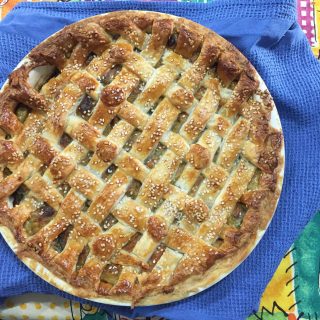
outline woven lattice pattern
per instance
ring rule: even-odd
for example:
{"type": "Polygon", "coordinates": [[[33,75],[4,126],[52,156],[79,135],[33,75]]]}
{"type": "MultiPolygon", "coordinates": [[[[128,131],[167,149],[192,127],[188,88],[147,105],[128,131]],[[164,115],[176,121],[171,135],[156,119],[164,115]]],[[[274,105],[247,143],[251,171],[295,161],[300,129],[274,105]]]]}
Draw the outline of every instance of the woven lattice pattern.
{"type": "Polygon", "coordinates": [[[68,27],[33,50],[28,57],[29,62],[14,71],[1,97],[0,108],[2,181],[0,190],[2,222],[10,227],[21,246],[21,253],[35,257],[75,287],[86,290],[87,295],[117,296],[121,299],[138,301],[148,295],[171,294],[177,285],[214,267],[215,263],[239,251],[269,219],[277,197],[277,173],[282,136],[268,125],[273,104],[268,92],[259,90],[259,81],[253,68],[237,50],[212,32],[185,20],[157,14],[131,13],[115,13],[93,18],[68,27]]]}

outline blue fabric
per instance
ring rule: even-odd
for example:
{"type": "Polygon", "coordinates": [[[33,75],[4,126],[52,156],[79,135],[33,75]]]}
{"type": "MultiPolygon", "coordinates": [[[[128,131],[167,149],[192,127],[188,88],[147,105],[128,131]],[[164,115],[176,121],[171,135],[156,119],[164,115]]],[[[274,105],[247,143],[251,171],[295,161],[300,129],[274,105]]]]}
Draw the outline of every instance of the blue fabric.
{"type": "MultiPolygon", "coordinates": [[[[210,4],[181,3],[123,2],[69,3],[25,3],[17,6],[0,25],[0,84],[4,81],[9,73],[19,61],[32,47],[63,26],[87,16],[120,9],[137,9],[161,11],[183,16],[198,22],[214,30],[235,44],[249,59],[257,69],[267,84],[275,100],[282,122],[286,144],[286,162],[285,179],[281,199],[275,216],[262,241],[246,261],[224,280],[211,288],[193,297],[171,304],[136,309],[107,307],[110,309],[130,316],[147,315],[155,315],[164,316],[170,319],[193,319],[197,317],[204,319],[243,319],[258,307],[259,298],[286,250],[316,210],[320,208],[319,162],[320,140],[320,112],[318,106],[320,99],[320,65],[313,56],[306,39],[296,21],[295,10],[295,1],[285,0],[217,0],[210,4]]],[[[44,282],[26,268],[14,255],[1,238],[0,243],[0,297],[30,292],[52,293],[68,296],[44,282]]]]}

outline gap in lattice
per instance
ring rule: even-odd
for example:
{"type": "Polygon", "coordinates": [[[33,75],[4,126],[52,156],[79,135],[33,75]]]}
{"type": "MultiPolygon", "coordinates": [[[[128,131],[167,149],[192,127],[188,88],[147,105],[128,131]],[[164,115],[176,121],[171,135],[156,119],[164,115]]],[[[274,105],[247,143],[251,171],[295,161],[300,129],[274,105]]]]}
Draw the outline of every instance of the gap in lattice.
{"type": "Polygon", "coordinates": [[[102,75],[99,77],[99,81],[105,86],[111,83],[116,76],[118,75],[122,68],[122,66],[118,64],[114,65],[102,75]]]}
{"type": "Polygon", "coordinates": [[[27,150],[25,150],[23,153],[23,157],[25,158],[31,153],[27,150]]]}
{"type": "Polygon", "coordinates": [[[2,171],[3,178],[5,178],[11,175],[12,173],[12,172],[8,167],[4,167],[3,172],[2,171]]]}
{"type": "Polygon", "coordinates": [[[35,234],[52,220],[56,213],[56,212],[49,204],[45,203],[33,211],[30,216],[26,221],[24,224],[24,228],[28,236],[31,236],[35,234]]]}
{"type": "Polygon", "coordinates": [[[179,225],[184,216],[184,213],[182,211],[178,211],[174,214],[174,218],[172,222],[172,225],[179,225]]]}
{"type": "Polygon", "coordinates": [[[65,197],[71,188],[71,186],[65,181],[61,183],[57,188],[58,190],[61,194],[61,195],[65,197]]]}
{"type": "Polygon", "coordinates": [[[146,84],[146,83],[142,81],[138,83],[138,84],[132,91],[128,97],[127,100],[128,101],[131,103],[133,103],[136,99],[138,95],[142,92],[146,84]]]}
{"type": "Polygon", "coordinates": [[[237,84],[238,84],[239,78],[238,76],[236,79],[235,79],[231,82],[230,83],[227,88],[233,90],[234,90],[237,84]]]}
{"type": "Polygon", "coordinates": [[[197,192],[205,178],[205,176],[201,173],[200,173],[197,179],[192,187],[188,193],[188,195],[189,195],[193,197],[195,196],[197,192]]]}
{"type": "Polygon", "coordinates": [[[13,207],[14,207],[20,204],[26,196],[28,194],[29,190],[23,183],[22,185],[18,187],[16,191],[11,195],[9,199],[13,202],[12,203],[13,207]]]}
{"type": "Polygon", "coordinates": [[[43,163],[42,163],[39,169],[39,173],[42,177],[43,176],[48,167],[48,165],[47,165],[43,163]]]}
{"type": "Polygon", "coordinates": [[[200,86],[196,92],[195,91],[194,97],[198,100],[200,101],[202,98],[207,89],[206,87],[202,86],[200,86]]]}
{"type": "Polygon", "coordinates": [[[107,181],[109,180],[117,169],[118,167],[114,164],[112,164],[102,173],[101,178],[107,181]]]}
{"type": "Polygon", "coordinates": [[[201,50],[202,49],[197,49],[193,54],[189,60],[193,65],[194,63],[198,58],[200,54],[201,50]]]}
{"type": "Polygon", "coordinates": [[[77,115],[82,118],[86,120],[87,120],[90,118],[97,103],[97,101],[96,101],[89,96],[87,95],[86,94],[78,106],[76,112],[77,115]]]}
{"type": "Polygon", "coordinates": [[[131,149],[133,145],[137,140],[141,133],[142,132],[138,129],[135,129],[129,138],[124,145],[123,148],[126,152],[129,152],[131,149]]]}
{"type": "Polygon", "coordinates": [[[229,217],[228,216],[227,224],[234,227],[239,228],[240,228],[241,225],[244,217],[246,213],[248,210],[245,205],[239,202],[238,202],[235,207],[233,211],[229,217]]]}
{"type": "Polygon", "coordinates": [[[188,114],[185,112],[181,112],[178,116],[174,123],[173,124],[171,130],[173,132],[178,133],[183,125],[186,121],[188,117],[188,114]]]}
{"type": "MultiPolygon", "coordinates": [[[[219,115],[220,113],[221,108],[223,107],[220,103],[220,101],[218,105],[218,106],[215,112],[216,115],[219,115]]],[[[209,122],[211,120],[210,118],[209,122]]]]}
{"type": "Polygon", "coordinates": [[[175,77],[175,82],[178,83],[178,81],[182,78],[183,74],[183,72],[179,72],[176,78],[175,77]]]}
{"type": "Polygon", "coordinates": [[[48,83],[51,79],[55,78],[59,75],[60,75],[61,72],[60,71],[58,68],[54,68],[54,69],[50,75],[48,76],[47,80],[42,83],[39,88],[35,88],[36,90],[40,92],[43,86],[48,83]]]}
{"type": "Polygon", "coordinates": [[[112,40],[115,41],[120,38],[120,34],[113,34],[112,36],[112,40]]]}
{"type": "Polygon", "coordinates": [[[122,270],[122,266],[119,264],[110,264],[106,265],[100,277],[100,281],[107,283],[109,283],[113,285],[117,283],[118,280],[122,270]]]}
{"type": "Polygon", "coordinates": [[[220,80],[217,74],[217,62],[215,62],[210,68],[207,73],[207,76],[217,79],[220,83],[220,80]]]}
{"type": "Polygon", "coordinates": [[[179,179],[185,168],[187,164],[187,163],[184,159],[180,164],[175,172],[172,180],[172,184],[175,184],[178,179],[179,179]]]}
{"type": "Polygon", "coordinates": [[[127,191],[126,191],[125,195],[133,199],[136,199],[139,193],[140,189],[142,185],[143,184],[139,181],[135,179],[134,178],[128,187],[127,191]]]}
{"type": "Polygon", "coordinates": [[[64,132],[60,138],[59,143],[59,144],[62,148],[66,148],[73,140],[71,136],[70,136],[66,133],[64,132]]]}
{"type": "Polygon", "coordinates": [[[167,149],[167,147],[161,143],[160,142],[149,155],[145,160],[144,163],[149,169],[155,168],[154,167],[160,159],[167,149]]]}
{"type": "Polygon", "coordinates": [[[241,116],[240,113],[237,112],[232,118],[234,124],[241,116]]]}
{"type": "Polygon", "coordinates": [[[119,221],[113,216],[113,214],[109,213],[111,214],[108,214],[106,218],[100,223],[100,225],[103,231],[107,231],[109,229],[119,221]]]}
{"type": "Polygon", "coordinates": [[[79,163],[80,164],[84,166],[88,164],[92,157],[94,153],[93,151],[88,151],[85,156],[84,159],[83,157],[79,163]]]}
{"type": "Polygon", "coordinates": [[[198,142],[202,136],[202,135],[208,128],[207,123],[202,130],[200,131],[202,132],[197,133],[197,135],[192,139],[192,143],[194,144],[198,143],[198,142]]]}
{"type": "Polygon", "coordinates": [[[221,147],[219,146],[216,151],[213,158],[213,162],[216,163],[218,159],[221,149],[221,147]]]}
{"type": "Polygon", "coordinates": [[[155,69],[157,69],[161,66],[163,65],[162,56],[160,60],[158,60],[158,61],[154,66],[155,69]]]}
{"type": "Polygon", "coordinates": [[[60,253],[61,252],[63,251],[65,247],[70,233],[73,228],[74,227],[70,225],[53,241],[51,245],[54,250],[60,253]]]}
{"type": "Polygon", "coordinates": [[[151,209],[152,212],[156,213],[156,212],[161,206],[164,202],[166,200],[162,199],[157,200],[156,202],[151,209]]]}
{"type": "Polygon", "coordinates": [[[160,243],[150,257],[147,262],[148,266],[149,264],[149,271],[148,269],[149,273],[154,267],[160,259],[164,252],[166,248],[166,245],[162,243],[160,243]]]}
{"type": "Polygon", "coordinates": [[[15,108],[14,112],[18,119],[21,123],[24,123],[31,111],[31,109],[27,106],[19,102],[15,108]]]}
{"type": "Polygon", "coordinates": [[[87,212],[92,202],[90,199],[86,199],[86,200],[83,205],[81,209],[82,212],[87,212]]]}
{"type": "Polygon", "coordinates": [[[238,167],[240,160],[241,162],[242,157],[241,153],[240,155],[239,153],[236,158],[230,167],[227,168],[227,169],[231,174],[235,169],[236,171],[237,165],[238,167]]]}
{"type": "Polygon", "coordinates": [[[141,239],[142,235],[140,232],[138,232],[134,234],[125,245],[122,249],[128,252],[132,252],[134,248],[140,239],[141,239]]]}
{"type": "Polygon", "coordinates": [[[212,245],[213,247],[217,248],[221,247],[224,241],[222,238],[217,238],[212,245]]]}
{"type": "Polygon", "coordinates": [[[89,248],[88,244],[86,244],[80,254],[77,261],[76,266],[76,271],[79,271],[84,265],[90,252],[90,248],[89,248]]]}
{"type": "Polygon", "coordinates": [[[110,123],[106,125],[102,134],[105,136],[109,136],[108,135],[116,124],[120,121],[121,121],[120,117],[116,116],[110,121],[110,123]]]}
{"type": "Polygon", "coordinates": [[[165,97],[166,96],[161,95],[163,96],[160,96],[158,100],[154,103],[148,111],[147,113],[150,117],[152,115],[158,106],[162,101],[165,97]]]}
{"type": "Polygon", "coordinates": [[[176,30],[170,35],[170,36],[168,40],[166,45],[167,47],[168,48],[174,50],[176,46],[177,42],[178,34],[176,30]]]}
{"type": "Polygon", "coordinates": [[[87,57],[86,62],[85,60],[85,65],[88,65],[93,59],[97,57],[97,56],[94,52],[90,52],[87,57]]]}
{"type": "Polygon", "coordinates": [[[257,189],[260,183],[259,182],[259,181],[261,177],[262,171],[259,169],[257,167],[252,178],[249,183],[247,188],[248,190],[252,190],[257,189]]]}

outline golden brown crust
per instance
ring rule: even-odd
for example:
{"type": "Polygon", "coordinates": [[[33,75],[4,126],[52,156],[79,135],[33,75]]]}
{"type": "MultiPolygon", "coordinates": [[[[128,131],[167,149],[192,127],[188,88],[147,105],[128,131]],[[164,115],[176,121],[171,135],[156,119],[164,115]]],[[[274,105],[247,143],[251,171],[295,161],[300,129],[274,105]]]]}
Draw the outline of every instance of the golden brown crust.
{"type": "Polygon", "coordinates": [[[111,108],[115,107],[119,105],[123,102],[125,98],[125,94],[122,88],[117,87],[113,87],[107,86],[103,91],[101,95],[101,101],[105,104],[107,108],[111,108]]]}
{"type": "Polygon", "coordinates": [[[9,77],[9,83],[11,90],[11,96],[16,100],[23,103],[31,108],[38,110],[47,111],[48,109],[48,105],[46,99],[33,88],[29,85],[27,79],[29,71],[26,66],[22,66],[11,73],[9,77]]]}
{"type": "Polygon", "coordinates": [[[155,216],[151,216],[148,220],[147,225],[147,229],[149,233],[156,241],[160,241],[164,239],[166,237],[168,232],[166,223],[164,219],[160,217],[155,216]]]}
{"type": "Polygon", "coordinates": [[[176,108],[183,110],[187,110],[191,105],[194,99],[194,97],[191,92],[183,88],[179,88],[173,92],[172,93],[169,97],[170,100],[172,104],[174,104],[176,108]]]}
{"type": "Polygon", "coordinates": [[[3,92],[1,92],[0,97],[0,125],[1,129],[10,134],[17,134],[22,131],[23,126],[22,124],[14,113],[13,110],[17,103],[11,98],[11,92],[10,88],[4,88],[3,92]]]}
{"type": "Polygon", "coordinates": [[[217,73],[222,82],[225,86],[228,86],[239,75],[241,71],[241,65],[239,65],[238,60],[238,56],[236,52],[234,51],[227,51],[222,54],[217,65],[217,73]]]}
{"type": "Polygon", "coordinates": [[[272,217],[281,190],[283,163],[283,134],[271,125],[274,106],[272,99],[251,64],[232,46],[213,32],[185,19],[159,13],[124,11],[93,17],[67,27],[33,49],[23,64],[12,73],[0,96],[0,126],[6,136],[0,140],[0,167],[3,172],[0,181],[0,214],[1,230],[9,244],[17,246],[19,257],[48,281],[69,292],[85,298],[103,298],[103,302],[120,303],[155,304],[173,301],[195,293],[217,281],[240,263],[250,252],[272,217]],[[39,67],[46,73],[39,80],[33,70],[39,67]]]}
{"type": "Polygon", "coordinates": [[[96,147],[96,152],[99,158],[104,161],[106,162],[110,162],[111,161],[115,158],[117,153],[117,149],[116,145],[106,140],[103,140],[98,143],[96,147]]]}
{"type": "Polygon", "coordinates": [[[191,145],[190,149],[186,156],[186,160],[190,162],[197,170],[206,168],[209,164],[210,160],[210,154],[207,148],[205,148],[198,144],[194,144],[192,145],[191,145]]]}
{"type": "Polygon", "coordinates": [[[202,40],[202,36],[192,30],[191,29],[184,26],[181,26],[179,30],[179,35],[177,39],[177,42],[175,52],[187,58],[191,58],[192,56],[199,47],[201,44],[202,40]]]}
{"type": "Polygon", "coordinates": [[[115,243],[113,238],[112,235],[106,235],[98,237],[92,245],[93,253],[98,256],[104,259],[108,259],[111,255],[113,252],[115,248],[115,243]]]}
{"type": "Polygon", "coordinates": [[[187,216],[191,221],[195,221],[200,223],[204,221],[208,218],[209,214],[209,209],[205,203],[200,199],[197,199],[193,200],[187,200],[185,206],[185,212],[187,216]]]}
{"type": "Polygon", "coordinates": [[[44,138],[40,136],[37,136],[34,141],[30,148],[30,151],[45,164],[47,165],[51,163],[52,159],[54,158],[57,153],[56,152],[48,141],[44,138]]]}
{"type": "Polygon", "coordinates": [[[0,163],[3,164],[11,164],[16,163],[22,161],[23,157],[21,151],[18,146],[17,146],[11,141],[4,140],[0,140],[0,163]]]}
{"type": "Polygon", "coordinates": [[[63,156],[64,155],[59,155],[52,160],[49,167],[50,172],[55,180],[61,180],[66,179],[69,175],[74,169],[75,167],[75,163],[71,158],[63,156]]]}

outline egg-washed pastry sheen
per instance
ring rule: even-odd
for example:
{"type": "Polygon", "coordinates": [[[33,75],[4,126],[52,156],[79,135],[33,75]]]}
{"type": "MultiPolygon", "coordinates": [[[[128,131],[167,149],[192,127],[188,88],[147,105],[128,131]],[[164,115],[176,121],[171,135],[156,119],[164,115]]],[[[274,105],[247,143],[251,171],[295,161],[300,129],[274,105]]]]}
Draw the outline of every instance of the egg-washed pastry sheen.
{"type": "Polygon", "coordinates": [[[78,296],[108,303],[134,305],[152,305],[181,299],[207,288],[234,269],[252,250],[272,217],[281,189],[284,160],[282,155],[283,141],[281,130],[271,125],[272,113],[276,112],[272,98],[252,65],[235,47],[212,31],[186,19],[160,13],[140,11],[122,11],[91,17],[66,27],[34,48],[11,74],[0,95],[0,155],[1,169],[0,192],[0,212],[1,232],[18,257],[40,276],[61,289],[78,296]]]}

